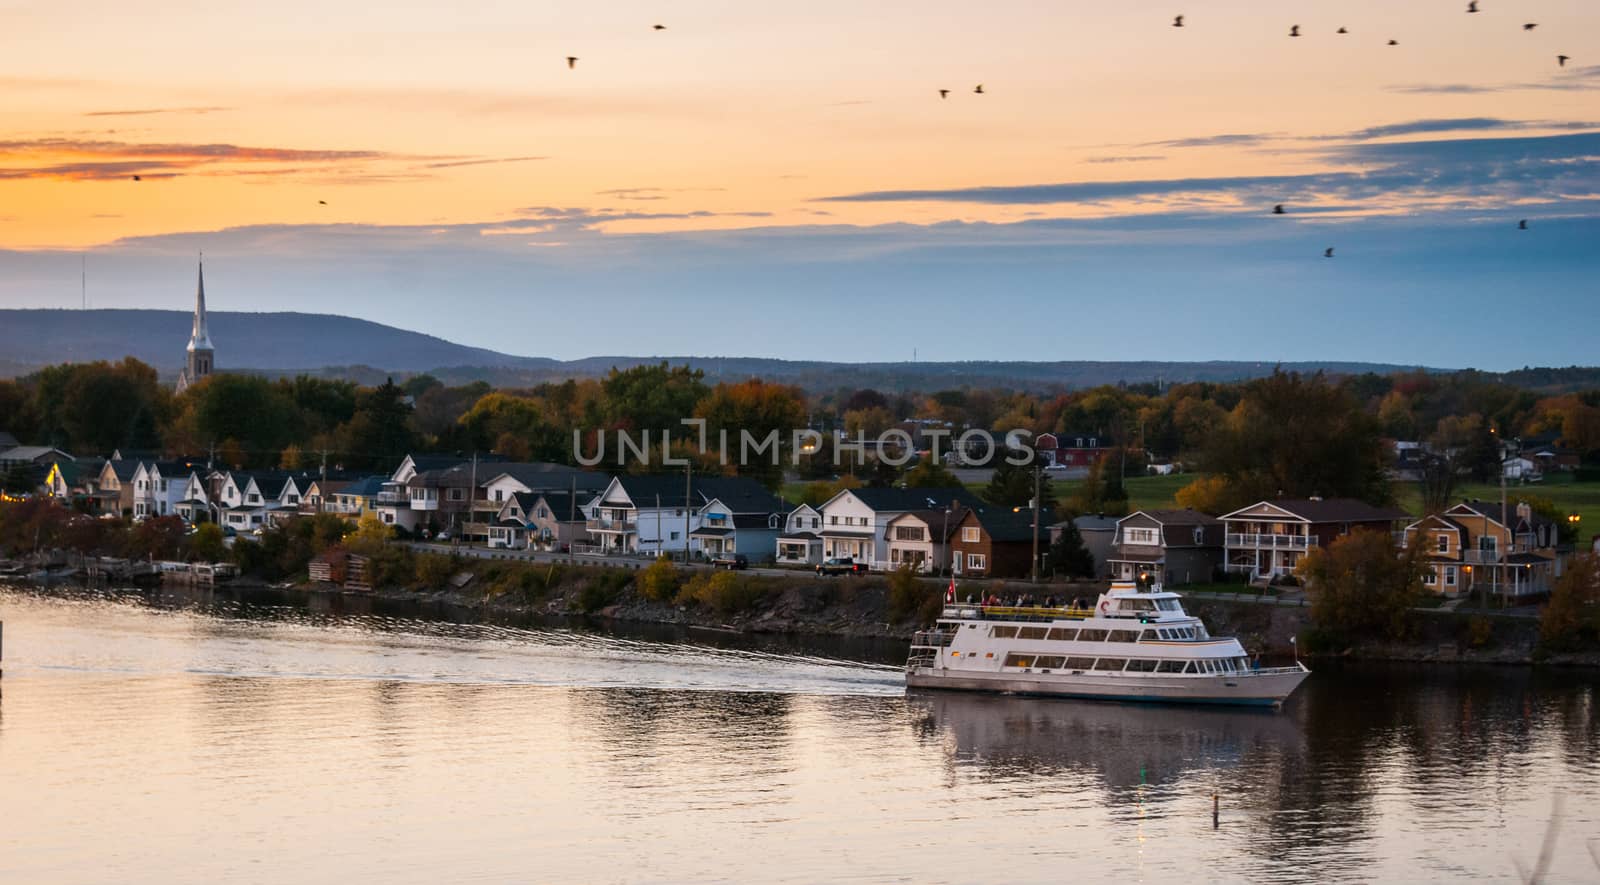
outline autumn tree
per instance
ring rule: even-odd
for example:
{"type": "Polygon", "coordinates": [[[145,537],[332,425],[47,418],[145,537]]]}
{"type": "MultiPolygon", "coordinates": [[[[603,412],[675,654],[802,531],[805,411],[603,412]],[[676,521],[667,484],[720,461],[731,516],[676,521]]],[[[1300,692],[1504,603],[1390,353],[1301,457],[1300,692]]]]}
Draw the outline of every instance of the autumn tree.
{"type": "Polygon", "coordinates": [[[703,372],[685,365],[673,367],[664,361],[658,364],[645,364],[622,370],[613,368],[600,384],[604,395],[603,418],[612,427],[636,430],[670,430],[676,435],[686,428],[679,421],[694,416],[696,406],[707,393],[703,372]]]}
{"type": "Polygon", "coordinates": [[[1315,547],[1302,559],[1295,573],[1305,584],[1311,603],[1311,617],[1321,629],[1350,640],[1402,638],[1408,628],[1409,612],[1423,597],[1422,570],[1426,565],[1420,545],[1399,552],[1387,531],[1356,531],[1337,539],[1327,547],[1315,547]]]}
{"type": "Polygon", "coordinates": [[[734,384],[718,384],[696,410],[696,416],[706,421],[708,448],[720,448],[722,435],[726,433],[729,460],[733,463],[736,474],[756,479],[770,490],[776,490],[782,483],[784,466],[792,449],[794,429],[803,428],[806,418],[804,395],[798,388],[752,379],[734,384]],[[748,451],[742,446],[747,433],[752,442],[748,451]],[[777,440],[775,447],[765,448],[774,433],[777,440]]]}
{"type": "Polygon", "coordinates": [[[1550,650],[1570,650],[1582,644],[1591,646],[1600,640],[1600,561],[1592,552],[1571,557],[1564,573],[1556,582],[1549,602],[1540,613],[1540,640],[1550,650]]]}
{"type": "Polygon", "coordinates": [[[1049,570],[1055,575],[1073,578],[1093,578],[1095,574],[1095,564],[1093,556],[1084,543],[1081,533],[1073,521],[1069,518],[1060,525],[1059,533],[1049,547],[1047,561],[1049,570]]]}

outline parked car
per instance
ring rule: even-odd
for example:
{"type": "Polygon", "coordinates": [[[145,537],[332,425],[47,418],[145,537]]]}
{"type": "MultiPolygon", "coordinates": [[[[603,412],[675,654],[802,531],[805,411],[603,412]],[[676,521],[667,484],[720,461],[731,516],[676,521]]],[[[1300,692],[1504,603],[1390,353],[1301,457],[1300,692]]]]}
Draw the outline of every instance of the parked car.
{"type": "Polygon", "coordinates": [[[865,574],[868,570],[866,563],[856,562],[852,557],[836,557],[827,559],[816,567],[816,571],[819,575],[832,576],[847,574],[865,574]]]}
{"type": "Polygon", "coordinates": [[[723,568],[731,570],[742,570],[748,568],[749,564],[747,557],[743,554],[722,554],[712,560],[712,564],[713,568],[723,568]]]}

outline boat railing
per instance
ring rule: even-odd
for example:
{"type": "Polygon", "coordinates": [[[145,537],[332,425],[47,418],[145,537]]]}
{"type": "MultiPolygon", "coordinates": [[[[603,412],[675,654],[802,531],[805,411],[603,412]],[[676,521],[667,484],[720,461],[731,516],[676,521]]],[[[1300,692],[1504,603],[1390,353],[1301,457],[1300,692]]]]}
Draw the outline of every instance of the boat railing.
{"type": "Polygon", "coordinates": [[[1059,607],[1001,606],[989,606],[973,604],[946,605],[942,613],[942,617],[988,620],[1023,621],[1047,621],[1067,619],[1081,620],[1097,616],[1093,608],[1059,607]]]}

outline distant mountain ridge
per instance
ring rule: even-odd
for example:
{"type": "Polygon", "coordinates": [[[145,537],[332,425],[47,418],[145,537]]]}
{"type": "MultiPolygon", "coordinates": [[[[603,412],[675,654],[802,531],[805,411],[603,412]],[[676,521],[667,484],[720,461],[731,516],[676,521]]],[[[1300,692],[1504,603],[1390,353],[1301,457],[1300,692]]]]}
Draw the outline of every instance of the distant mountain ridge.
{"type": "MultiPolygon", "coordinates": [[[[759,377],[816,390],[869,387],[886,390],[928,391],[956,387],[1078,388],[1117,383],[1233,381],[1269,374],[1279,364],[1270,361],[1118,362],[1094,361],[995,361],[847,363],[744,357],[670,356],[597,356],[567,361],[503,354],[365,320],[327,314],[210,312],[209,317],[219,370],[249,371],[272,375],[302,373],[351,378],[369,384],[386,376],[431,373],[451,384],[482,380],[499,387],[516,387],[569,378],[598,377],[612,369],[662,361],[699,367],[713,381],[759,377]]],[[[50,364],[134,357],[156,367],[164,377],[174,377],[181,366],[192,318],[184,311],[0,309],[4,346],[0,353],[0,376],[17,376],[50,364]]],[[[1439,370],[1415,366],[1356,362],[1316,361],[1280,364],[1286,369],[1344,374],[1439,370]]],[[[1576,383],[1572,374],[1589,385],[1600,385],[1600,370],[1523,370],[1544,374],[1526,384],[1534,388],[1576,383]]]]}

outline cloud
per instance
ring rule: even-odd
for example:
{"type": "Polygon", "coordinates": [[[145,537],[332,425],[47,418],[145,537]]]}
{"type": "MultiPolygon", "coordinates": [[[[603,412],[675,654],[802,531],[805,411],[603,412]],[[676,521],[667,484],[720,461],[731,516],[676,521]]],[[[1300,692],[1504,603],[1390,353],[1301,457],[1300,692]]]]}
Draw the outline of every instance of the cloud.
{"type": "Polygon", "coordinates": [[[1401,84],[1386,87],[1387,91],[1408,94],[1481,94],[1502,91],[1502,87],[1468,84],[1401,84]]]}
{"type": "Polygon", "coordinates": [[[637,201],[653,201],[666,199],[667,194],[722,192],[727,188],[717,187],[686,187],[672,188],[650,187],[632,187],[628,188],[616,188],[598,191],[597,195],[613,197],[617,199],[637,201]]]}
{"type": "Polygon", "coordinates": [[[1084,162],[1096,164],[1104,164],[1155,161],[1166,159],[1165,155],[1125,155],[1123,156],[1097,156],[1085,158],[1084,162]]]}
{"type": "Polygon", "coordinates": [[[1267,133],[1236,133],[1197,137],[1190,137],[1171,140],[1137,143],[1136,147],[1156,147],[1179,148],[1255,145],[1276,139],[1278,135],[1267,133]]]}
{"type": "Polygon", "coordinates": [[[422,168],[430,169],[449,168],[480,165],[514,163],[549,159],[545,156],[524,156],[522,157],[498,158],[484,158],[444,161],[424,164],[422,168]]]}
{"type": "Polygon", "coordinates": [[[125,116],[139,116],[165,114],[198,115],[230,111],[235,109],[230,107],[214,106],[204,107],[186,107],[95,111],[83,113],[83,116],[94,117],[125,116]]]}
{"type": "Polygon", "coordinates": [[[1171,200],[1224,194],[1243,204],[1269,198],[1353,202],[1384,200],[1373,209],[1391,207],[1404,200],[1462,199],[1493,194],[1500,199],[1535,199],[1557,194],[1600,197],[1600,183],[1592,173],[1591,164],[1600,158],[1600,132],[1563,135],[1443,140],[1347,145],[1322,152],[1325,160],[1339,165],[1367,167],[1359,171],[1332,171],[1306,174],[1058,183],[937,189],[871,191],[818,198],[820,202],[878,203],[887,202],[934,202],[1016,205],[1087,203],[1121,200],[1171,200]]]}
{"type": "Polygon", "coordinates": [[[256,162],[304,162],[378,159],[390,156],[384,152],[365,150],[315,150],[243,146],[221,143],[190,144],[172,143],[145,144],[115,141],[44,138],[40,139],[0,141],[0,155],[35,154],[141,157],[170,157],[197,162],[233,161],[256,162]]]}
{"type": "Polygon", "coordinates": [[[100,181],[128,179],[135,175],[145,178],[175,178],[186,166],[180,163],[157,161],[112,161],[108,162],[87,162],[56,164],[36,167],[20,167],[0,168],[0,180],[54,179],[76,181],[100,181]]]}
{"type": "Polygon", "coordinates": [[[1600,89],[1600,64],[1576,68],[1560,69],[1552,79],[1532,82],[1513,82],[1494,84],[1404,84],[1386,87],[1388,91],[1409,94],[1477,94],[1516,91],[1590,91],[1600,89]]]}

